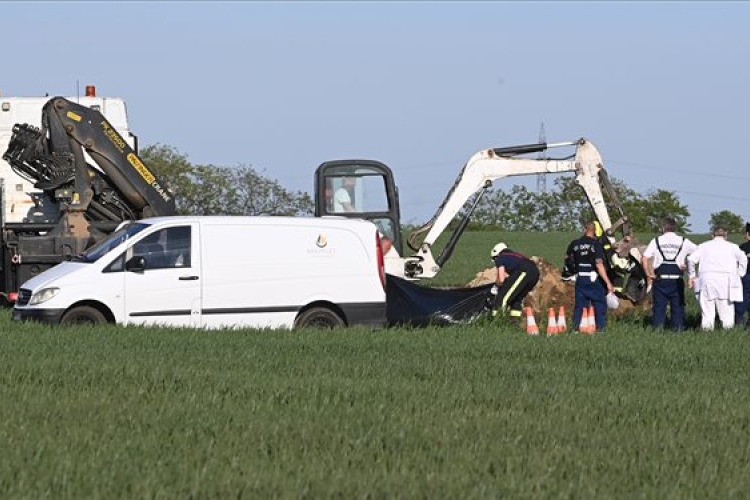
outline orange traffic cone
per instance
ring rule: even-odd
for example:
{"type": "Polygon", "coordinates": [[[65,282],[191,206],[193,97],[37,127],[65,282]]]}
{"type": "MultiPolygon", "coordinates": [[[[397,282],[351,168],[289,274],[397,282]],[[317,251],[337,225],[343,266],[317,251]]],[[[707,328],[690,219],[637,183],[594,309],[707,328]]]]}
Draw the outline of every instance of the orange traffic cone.
{"type": "Polygon", "coordinates": [[[584,307],[583,310],[581,319],[579,324],[578,331],[580,333],[589,333],[589,320],[588,309],[584,307]]]}
{"type": "Polygon", "coordinates": [[[546,335],[556,335],[559,331],[554,309],[555,308],[549,308],[548,313],[548,321],[546,331],[546,335]]]}
{"type": "Polygon", "coordinates": [[[560,306],[560,313],[557,317],[557,333],[564,333],[568,330],[568,326],[565,322],[565,306],[560,306]]]}
{"type": "Polygon", "coordinates": [[[539,335],[539,330],[534,317],[533,310],[531,307],[527,307],[526,310],[527,321],[526,328],[526,333],[529,335],[539,335]]]}
{"type": "Polygon", "coordinates": [[[595,311],[593,306],[589,306],[589,311],[588,309],[589,317],[589,333],[593,334],[597,332],[597,327],[595,319],[595,311]]]}

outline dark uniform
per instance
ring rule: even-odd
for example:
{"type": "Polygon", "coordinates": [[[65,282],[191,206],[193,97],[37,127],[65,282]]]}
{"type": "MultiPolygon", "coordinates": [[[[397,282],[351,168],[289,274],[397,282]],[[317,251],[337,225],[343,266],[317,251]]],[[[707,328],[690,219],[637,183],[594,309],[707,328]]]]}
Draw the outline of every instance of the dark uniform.
{"type": "MultiPolygon", "coordinates": [[[[750,270],[747,270],[745,275],[742,277],[743,293],[743,302],[739,302],[735,303],[735,326],[742,326],[745,314],[747,313],[748,317],[746,323],[743,325],[747,328],[750,328],[750,270]]],[[[740,249],[746,254],[750,263],[750,242],[746,242],[740,245],[740,249]]]]}
{"type": "Polygon", "coordinates": [[[607,289],[605,284],[599,275],[596,266],[596,260],[605,261],[605,255],[601,242],[596,239],[584,236],[571,242],[567,250],[566,259],[566,267],[574,271],[576,275],[575,294],[575,302],[573,316],[573,329],[578,330],[581,322],[584,308],[594,305],[596,326],[598,330],[603,330],[606,325],[606,297],[607,289]]]}
{"type": "Polygon", "coordinates": [[[519,318],[522,314],[523,300],[533,289],[539,281],[540,274],[536,265],[530,259],[523,255],[506,248],[493,258],[497,268],[504,267],[508,276],[498,290],[494,305],[495,313],[499,310],[504,313],[508,311],[510,316],[519,318]]]}

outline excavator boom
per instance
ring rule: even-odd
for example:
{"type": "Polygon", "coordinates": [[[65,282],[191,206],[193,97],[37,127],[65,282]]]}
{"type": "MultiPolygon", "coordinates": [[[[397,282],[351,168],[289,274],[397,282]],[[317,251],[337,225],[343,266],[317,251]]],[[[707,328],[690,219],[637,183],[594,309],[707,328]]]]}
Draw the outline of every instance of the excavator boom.
{"type": "Polygon", "coordinates": [[[553,144],[538,144],[482,150],[471,157],[462,170],[445,199],[430,222],[409,236],[409,245],[416,254],[405,258],[403,275],[411,279],[430,278],[437,274],[450,256],[461,232],[466,228],[471,210],[438,258],[433,257],[432,248],[438,238],[459,213],[467,201],[479,191],[480,195],[492,186],[493,182],[506,177],[527,175],[575,172],[576,181],[583,189],[596,217],[607,236],[613,238],[614,232],[620,228],[625,235],[630,232],[628,222],[610,185],[600,153],[591,142],[585,139],[553,144]],[[565,147],[575,147],[575,152],[571,157],[560,159],[532,159],[521,155],[565,147]],[[618,213],[618,221],[612,223],[603,193],[608,192],[610,202],[618,213]],[[419,244],[418,236],[425,233],[424,239],[419,244]]]}

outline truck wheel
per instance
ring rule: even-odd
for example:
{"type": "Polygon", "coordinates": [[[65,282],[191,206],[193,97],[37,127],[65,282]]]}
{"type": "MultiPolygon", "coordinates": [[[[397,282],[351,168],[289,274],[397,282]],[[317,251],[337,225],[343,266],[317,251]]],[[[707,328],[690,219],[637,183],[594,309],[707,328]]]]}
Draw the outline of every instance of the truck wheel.
{"type": "Polygon", "coordinates": [[[63,325],[98,325],[108,323],[103,313],[93,307],[87,306],[79,306],[67,311],[62,317],[60,323],[63,325]]]}
{"type": "Polygon", "coordinates": [[[315,328],[329,329],[347,326],[345,322],[341,316],[332,310],[324,307],[314,307],[300,314],[295,321],[295,327],[298,328],[310,327],[315,328]]]}

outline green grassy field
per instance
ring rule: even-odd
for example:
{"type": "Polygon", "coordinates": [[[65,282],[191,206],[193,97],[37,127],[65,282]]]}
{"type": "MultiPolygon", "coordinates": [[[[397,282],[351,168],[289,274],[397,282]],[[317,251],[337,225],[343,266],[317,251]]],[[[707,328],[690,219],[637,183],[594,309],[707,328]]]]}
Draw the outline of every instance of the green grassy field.
{"type": "MultiPolygon", "coordinates": [[[[0,498],[487,498],[510,497],[584,498],[746,498],[750,489],[750,374],[750,337],[743,331],[674,334],[649,331],[638,322],[613,322],[605,335],[527,338],[516,324],[487,322],[452,328],[316,331],[202,331],[119,327],[66,329],[11,323],[7,311],[0,312],[0,498]]],[[[465,262],[452,278],[463,284],[473,275],[471,255],[482,256],[477,271],[490,263],[484,255],[498,239],[486,233],[473,233],[463,242],[477,249],[460,249],[451,263],[465,262]]],[[[550,245],[550,234],[528,239],[528,246],[550,252],[528,251],[519,239],[518,250],[552,257],[561,250],[550,245]]],[[[563,247],[568,237],[552,235],[563,247]]]]}
{"type": "MultiPolygon", "coordinates": [[[[551,262],[561,266],[568,244],[574,239],[580,236],[580,233],[553,232],[547,233],[506,232],[494,231],[476,231],[465,233],[451,258],[432,283],[439,286],[463,286],[479,272],[493,265],[489,255],[490,251],[495,244],[502,241],[515,250],[528,255],[534,255],[542,257],[551,262]]],[[[700,243],[709,239],[708,235],[699,234],[688,236],[693,242],[700,243]]],[[[641,243],[646,245],[655,234],[639,234],[635,235],[641,243]]],[[[437,241],[437,248],[434,253],[436,257],[447,239],[446,235],[437,241]]],[[[737,243],[744,241],[736,237],[731,239],[737,243]]]]}

